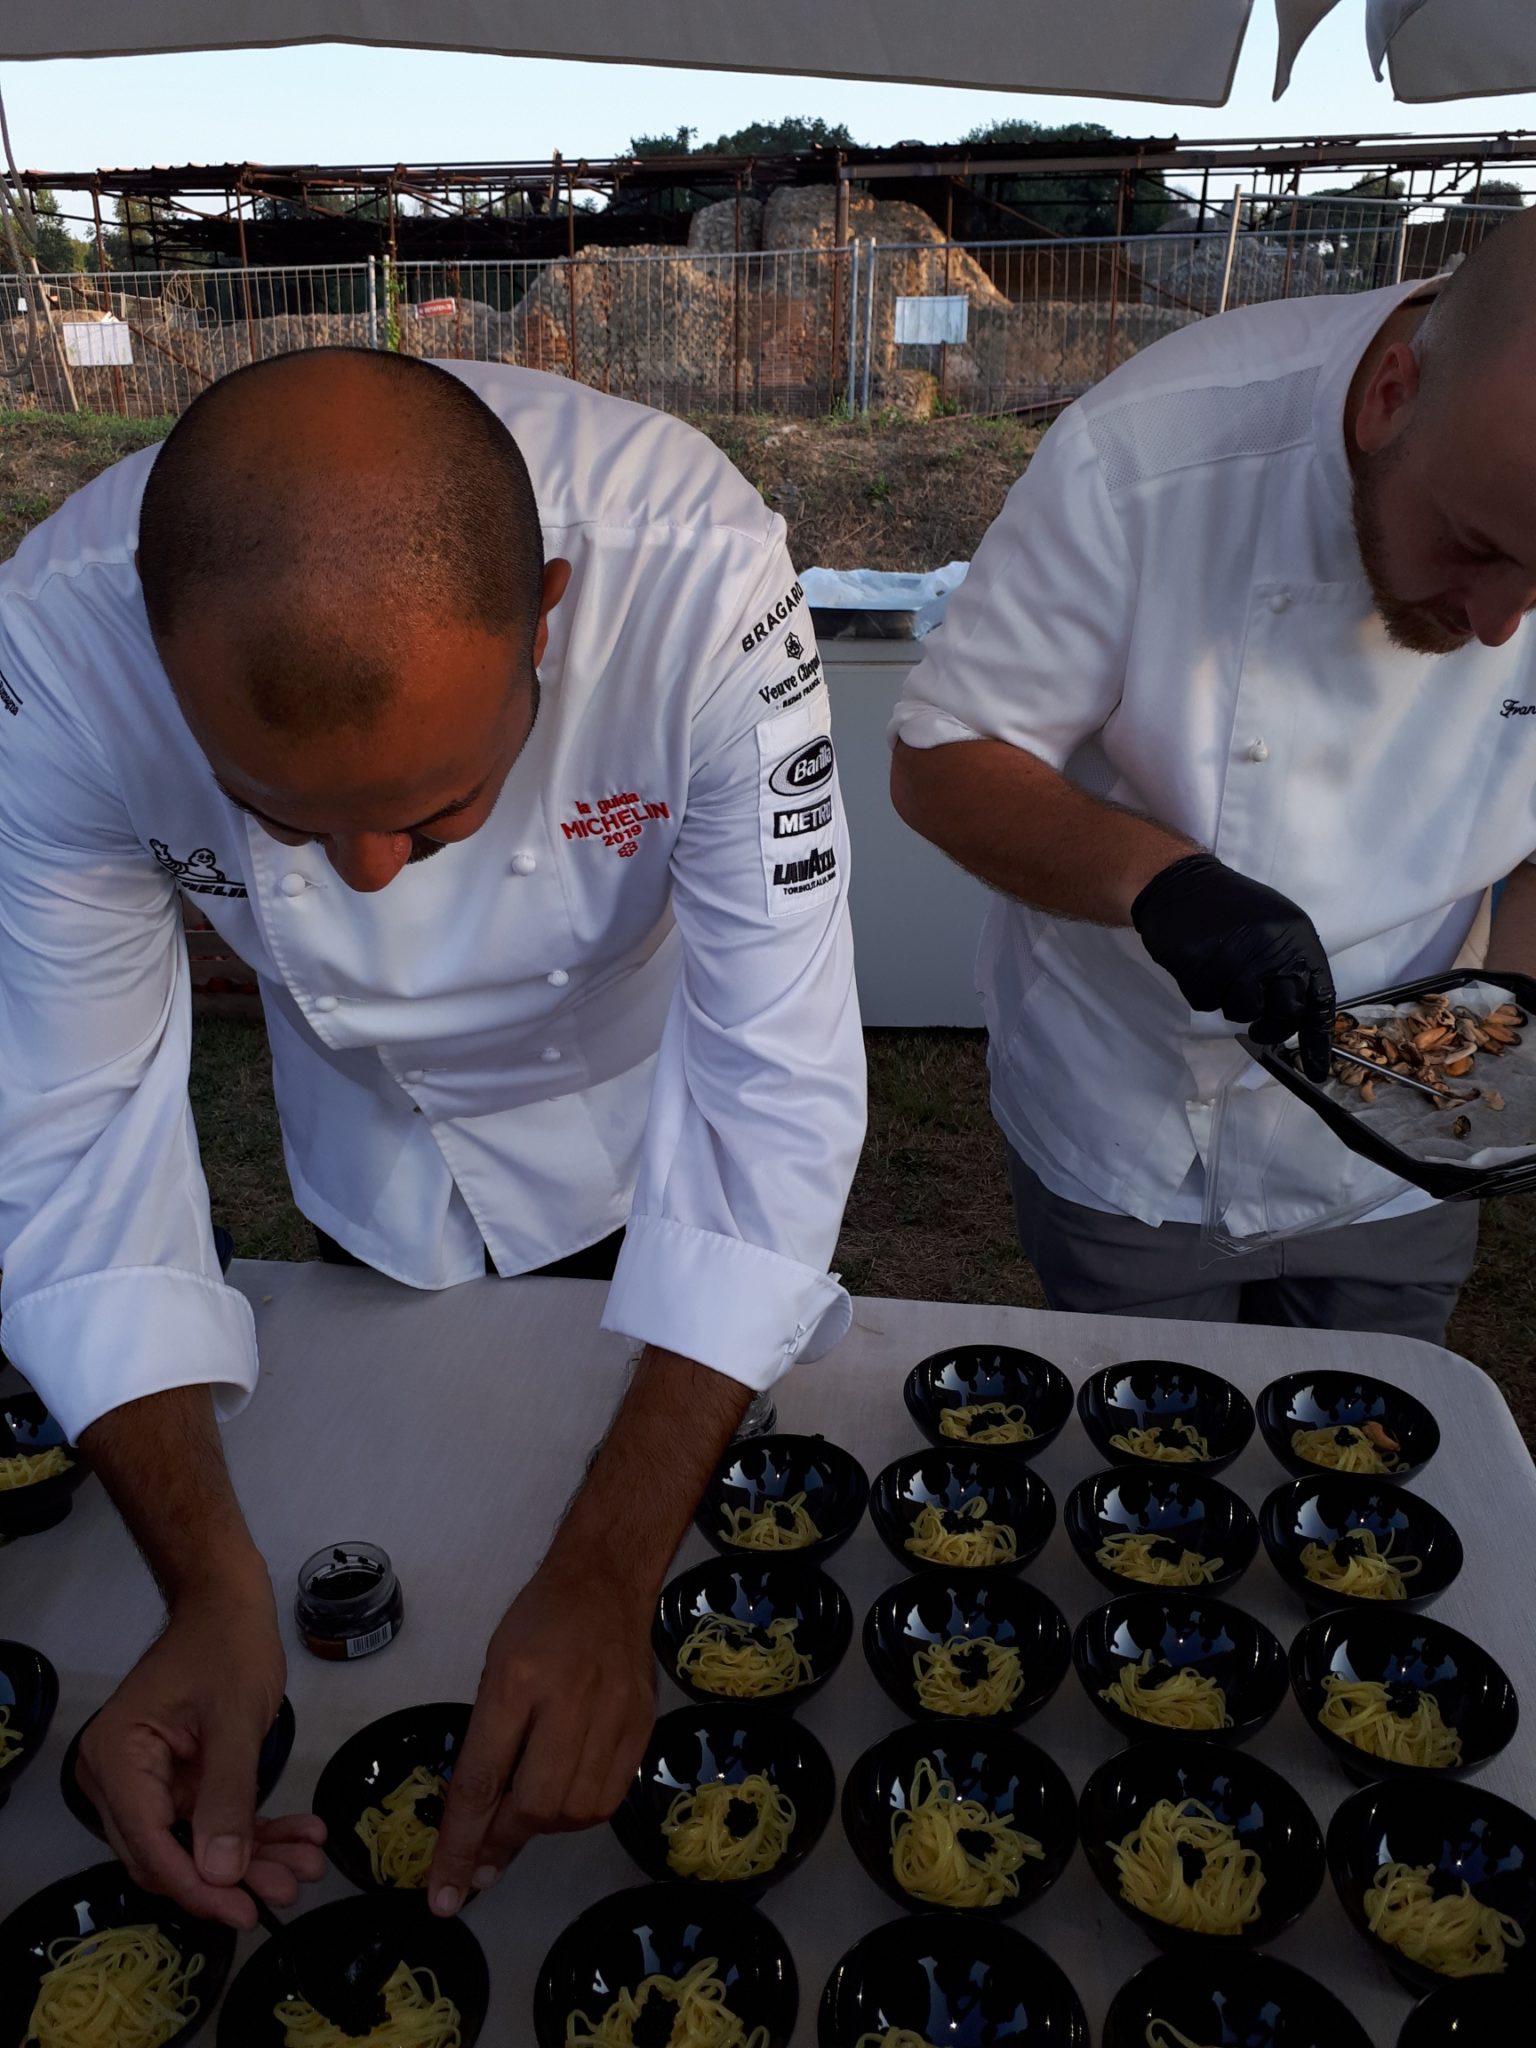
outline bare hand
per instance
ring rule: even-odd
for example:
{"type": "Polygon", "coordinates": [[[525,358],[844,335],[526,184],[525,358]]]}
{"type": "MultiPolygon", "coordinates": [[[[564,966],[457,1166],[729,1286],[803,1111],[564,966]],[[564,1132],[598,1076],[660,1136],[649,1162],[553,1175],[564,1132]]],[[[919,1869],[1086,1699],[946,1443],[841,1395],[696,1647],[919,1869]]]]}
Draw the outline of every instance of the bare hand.
{"type": "Polygon", "coordinates": [[[568,1556],[543,1566],[513,1603],[491,1639],[469,1730],[451,1779],[428,1886],[430,1909],[441,1916],[456,1913],[469,1889],[484,1889],[535,1834],[583,1829],[602,1821],[621,1803],[643,1754],[654,1717],[654,1673],[649,1636],[650,1606],[613,1591],[607,1572],[568,1556]]]}
{"type": "Polygon", "coordinates": [[[255,1819],[257,1753],[281,1702],[286,1672],[269,1587],[242,1597],[203,1597],[178,1603],[166,1629],[85,1731],[77,1763],[77,1781],[100,1815],[112,1847],[136,1882],[196,1914],[242,1930],[256,1925],[255,1903],[238,1888],[241,1882],[271,1906],[291,1906],[302,1883],[322,1876],[324,1825],[313,1815],[255,1819]],[[172,1833],[178,1821],[191,1821],[191,1853],[172,1833]]]}

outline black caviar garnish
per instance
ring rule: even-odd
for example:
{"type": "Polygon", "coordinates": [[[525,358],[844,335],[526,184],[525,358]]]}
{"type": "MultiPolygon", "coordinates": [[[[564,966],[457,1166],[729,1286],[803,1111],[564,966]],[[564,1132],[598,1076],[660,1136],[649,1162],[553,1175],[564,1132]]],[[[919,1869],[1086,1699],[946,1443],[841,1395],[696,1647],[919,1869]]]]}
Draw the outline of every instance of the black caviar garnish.
{"type": "Polygon", "coordinates": [[[727,1832],[734,1840],[741,1840],[752,1834],[758,1823],[758,1814],[751,1802],[741,1798],[732,1798],[727,1806],[724,1823],[727,1832]]]}
{"type": "Polygon", "coordinates": [[[957,1831],[956,1840],[963,1853],[972,1861],[984,1862],[991,1853],[994,1845],[991,1835],[985,1830],[977,1828],[965,1828],[957,1831]]]}

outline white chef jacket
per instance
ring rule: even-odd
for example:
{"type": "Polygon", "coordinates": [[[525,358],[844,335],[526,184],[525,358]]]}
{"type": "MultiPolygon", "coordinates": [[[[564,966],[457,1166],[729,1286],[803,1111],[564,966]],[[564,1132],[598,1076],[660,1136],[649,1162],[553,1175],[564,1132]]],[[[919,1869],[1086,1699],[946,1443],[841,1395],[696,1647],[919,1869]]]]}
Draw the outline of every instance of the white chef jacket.
{"type": "MultiPolygon", "coordinates": [[[[1392,647],[1375,612],[1352,532],[1343,409],[1354,368],[1387,315],[1419,286],[1261,306],[1196,323],[1138,355],[1074,404],[1051,429],[990,530],[896,709],[891,734],[918,748],[990,736],[1034,753],[1087,791],[1157,818],[1300,904],[1316,923],[1343,997],[1451,967],[1472,931],[1486,890],[1536,849],[1536,715],[1536,641],[1527,622],[1507,645],[1428,659],[1392,647]]],[[[1154,1224],[1197,1217],[1220,1099],[1223,1192],[1239,1191],[1226,1222],[1235,1237],[1288,1231],[1373,1204],[1416,1207],[1427,1198],[1349,1152],[1316,1116],[1248,1061],[1219,1015],[1194,1013],[1133,931],[1067,921],[995,895],[982,934],[977,977],[989,1034],[994,1110],[1006,1135],[1048,1187],[1077,1201],[1154,1224]]]]}
{"type": "Polygon", "coordinates": [[[260,978],[288,1169],[300,1208],[360,1259],[417,1288],[440,1288],[482,1273],[485,1246],[509,1276],[575,1251],[628,1224],[605,1324],[761,1387],[837,1342],[851,1320],[847,1296],[826,1269],[863,1134],[865,1080],[845,898],[848,864],[820,662],[779,519],[707,440],[676,419],[522,368],[451,363],[513,431],[531,472],[548,555],[572,562],[571,586],[552,614],[536,725],[486,825],[370,895],[347,889],[318,845],[283,846],[218,791],[154,653],[133,562],[139,501],[153,452],[129,457],[77,494],[0,569],[0,1224],[6,1349],[73,1436],[113,1406],[166,1387],[210,1382],[226,1413],[247,1398],[257,1376],[252,1314],[218,1273],[187,1089],[191,1002],[178,892],[186,892],[260,978]]]}

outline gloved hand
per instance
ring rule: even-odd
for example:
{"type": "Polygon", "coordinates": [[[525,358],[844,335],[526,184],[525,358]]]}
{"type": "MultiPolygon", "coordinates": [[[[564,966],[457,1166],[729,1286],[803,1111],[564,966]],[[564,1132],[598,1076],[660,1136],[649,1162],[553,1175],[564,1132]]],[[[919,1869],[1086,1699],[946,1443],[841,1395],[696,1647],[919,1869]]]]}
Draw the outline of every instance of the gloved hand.
{"type": "Polygon", "coordinates": [[[1228,1020],[1246,1025],[1255,1042],[1278,1045],[1297,1032],[1302,1068],[1313,1081],[1327,1079],[1337,998],[1326,954],[1315,927],[1302,909],[1272,888],[1237,873],[1209,854],[1195,853],[1173,862],[1142,889],[1131,907],[1131,919],[1151,958],[1171,974],[1194,1011],[1219,1010],[1228,1020]]]}

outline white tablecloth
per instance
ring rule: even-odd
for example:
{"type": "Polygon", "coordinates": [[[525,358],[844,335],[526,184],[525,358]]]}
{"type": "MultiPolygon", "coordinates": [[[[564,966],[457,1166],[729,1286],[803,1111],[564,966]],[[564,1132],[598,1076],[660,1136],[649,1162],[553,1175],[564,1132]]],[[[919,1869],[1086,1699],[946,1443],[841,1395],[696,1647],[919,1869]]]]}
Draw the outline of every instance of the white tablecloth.
{"type": "MultiPolygon", "coordinates": [[[[283,1605],[298,1739],[274,1808],[304,1808],[322,1764],[346,1736],[382,1712],[431,1699],[472,1698],[486,1635],[540,1554],[625,1379],[626,1344],[598,1330],[600,1283],[483,1280],[440,1294],[418,1294],[361,1270],[237,1262],[231,1277],[256,1305],[263,1363],[259,1394],[225,1434],[234,1476],[283,1605]],[[395,1561],[407,1596],[406,1628],[387,1651],[347,1667],[317,1662],[297,1645],[289,1612],[296,1568],[316,1547],[355,1536],[383,1543],[395,1561]]],[[[921,1442],[901,1403],[901,1378],[915,1360],[951,1342],[1006,1340],[1052,1357],[1075,1382],[1114,1359],[1169,1356],[1215,1368],[1253,1395],[1272,1377],[1307,1366],[1355,1366],[1403,1385],[1427,1400],[1445,1432],[1442,1452],[1415,1486],[1450,1514],[1466,1545],[1466,1571],[1433,1612],[1486,1644],[1511,1675],[1526,1715],[1514,1744],[1483,1776],[1490,1789],[1536,1809],[1536,1652],[1530,1559],[1536,1555],[1536,1474],[1502,1399],[1482,1373],[1454,1355],[1395,1339],[1099,1318],[871,1299],[858,1302],[852,1334],[832,1358],[800,1369],[776,1394],[783,1428],[820,1431],[851,1449],[870,1473],[921,1442]]],[[[88,1482],[64,1526],[0,1552],[0,1632],[33,1643],[58,1665],[63,1697],[49,1742],[0,1816],[0,1912],[103,1853],[62,1807],[56,1779],[66,1743],[149,1639],[158,1619],[156,1594],[97,1485],[88,1482]]],[[[531,2044],[530,1991],[550,1941],[584,1905],[641,1877],[606,1827],[538,1842],[466,1916],[488,1955],[494,1988],[486,2044],[531,2044]]],[[[794,2048],[813,2048],[815,2004],[837,1955],[894,1911],[857,1865],[835,1817],[807,1864],[765,1900],[799,1965],[802,2009],[794,2048]]],[[[1066,1968],[1097,2030],[1114,1989],[1154,1951],[1102,1894],[1079,1851],[1058,1885],[1013,1922],[1066,1968]]],[[[1317,1901],[1272,1947],[1341,1993],[1381,2048],[1391,2048],[1409,2001],[1347,1923],[1327,1882],[1317,1901]]],[[[857,1636],[839,1674],[801,1713],[843,1775],[859,1752],[902,1720],[865,1668],[857,1636]]],[[[1070,1672],[1053,1701],[1021,1730],[1055,1757],[1076,1788],[1117,1745],[1070,1672]]],[[[1250,1748],[1296,1782],[1323,1827],[1349,1786],[1287,1702],[1250,1748]]],[[[1074,1622],[1105,1598],[1058,1529],[1028,1574],[1074,1622]]],[[[902,1575],[867,1522],[830,1564],[860,1621],[876,1593],[902,1575]]],[[[1231,1596],[1289,1642],[1305,1617],[1262,1554],[1231,1596]]],[[[1062,1504],[1071,1485],[1099,1462],[1076,1419],[1034,1465],[1062,1504]]],[[[1224,1477],[1255,1507],[1283,1475],[1257,1438],[1224,1477]]],[[[309,1895],[315,1904],[349,1891],[333,1873],[309,1895]]],[[[678,1566],[709,1553],[691,1531],[678,1566]]],[[[679,1701],[663,1679],[661,1709],[679,1701]]]]}

